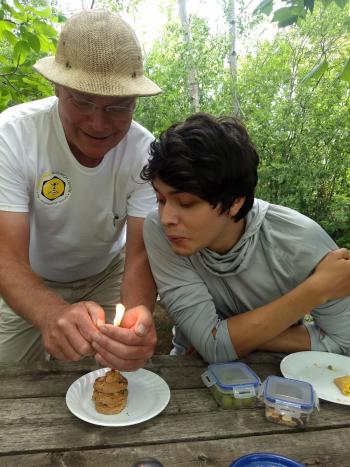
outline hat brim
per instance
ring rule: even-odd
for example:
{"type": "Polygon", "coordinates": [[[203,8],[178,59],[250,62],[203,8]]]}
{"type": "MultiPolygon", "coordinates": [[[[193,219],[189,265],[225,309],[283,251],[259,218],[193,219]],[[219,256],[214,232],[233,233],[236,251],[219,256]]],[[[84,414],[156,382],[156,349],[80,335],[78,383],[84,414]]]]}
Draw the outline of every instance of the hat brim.
{"type": "Polygon", "coordinates": [[[85,93],[104,96],[150,96],[159,94],[163,91],[152,81],[148,78],[142,75],[133,77],[122,75],[118,75],[115,73],[106,74],[89,72],[79,69],[68,68],[62,64],[56,62],[55,57],[45,57],[35,62],[34,69],[50,81],[85,93]]]}

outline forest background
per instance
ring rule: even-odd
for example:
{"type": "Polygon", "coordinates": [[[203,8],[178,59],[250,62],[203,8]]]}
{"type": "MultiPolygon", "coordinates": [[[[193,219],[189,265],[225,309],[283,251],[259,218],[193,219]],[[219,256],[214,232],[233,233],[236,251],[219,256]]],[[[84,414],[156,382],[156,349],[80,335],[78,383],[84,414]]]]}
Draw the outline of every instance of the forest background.
{"type": "MultiPolygon", "coordinates": [[[[162,30],[145,53],[145,73],[164,90],[160,96],[139,99],[135,118],[157,136],[172,123],[183,119],[198,110],[218,115],[238,115],[245,123],[261,157],[257,195],[270,202],[292,207],[316,220],[342,246],[350,247],[350,105],[350,34],[349,0],[294,0],[283,1],[263,0],[253,11],[249,0],[202,0],[203,9],[216,5],[217,10],[222,12],[221,29],[212,30],[209,19],[195,14],[187,14],[192,0],[163,0],[161,4],[161,12],[165,20],[162,30]],[[261,34],[267,24],[280,26],[274,34],[261,34]]],[[[52,94],[52,85],[32,70],[33,63],[43,55],[54,54],[59,30],[67,15],[59,0],[0,0],[0,111],[12,105],[52,94]]],[[[129,18],[137,18],[139,9],[146,7],[153,11],[155,29],[157,24],[157,12],[153,0],[86,0],[92,8],[106,7],[129,18]]],[[[75,2],[76,8],[85,3],[75,2]]]]}

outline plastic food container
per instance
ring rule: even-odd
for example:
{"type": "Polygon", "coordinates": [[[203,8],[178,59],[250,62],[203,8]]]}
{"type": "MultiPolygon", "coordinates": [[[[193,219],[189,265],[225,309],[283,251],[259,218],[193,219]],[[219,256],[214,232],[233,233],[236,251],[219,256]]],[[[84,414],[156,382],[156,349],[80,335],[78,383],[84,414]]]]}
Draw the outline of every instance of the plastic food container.
{"type": "Polygon", "coordinates": [[[272,422],[292,427],[305,427],[309,421],[310,416],[314,409],[319,408],[317,396],[311,384],[305,382],[292,379],[275,376],[269,376],[264,382],[259,391],[259,397],[263,399],[265,403],[265,414],[267,419],[272,422]]]}
{"type": "Polygon", "coordinates": [[[260,384],[260,380],[256,374],[246,365],[240,362],[229,362],[227,363],[220,363],[210,364],[205,372],[201,376],[204,383],[209,389],[218,404],[225,409],[236,409],[244,407],[252,407],[256,405],[258,391],[260,384]]]}
{"type": "Polygon", "coordinates": [[[305,465],[297,462],[287,457],[278,454],[270,453],[254,453],[245,455],[235,460],[229,467],[305,467],[305,465]]]}

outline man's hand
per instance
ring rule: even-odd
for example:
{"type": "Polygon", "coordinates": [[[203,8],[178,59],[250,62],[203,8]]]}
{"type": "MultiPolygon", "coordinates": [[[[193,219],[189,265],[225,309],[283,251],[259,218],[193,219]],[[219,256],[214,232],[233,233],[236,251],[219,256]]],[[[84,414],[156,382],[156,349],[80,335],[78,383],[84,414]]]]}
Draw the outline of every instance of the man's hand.
{"type": "Polygon", "coordinates": [[[97,333],[93,335],[92,345],[96,353],[95,358],[97,362],[104,366],[126,371],[133,371],[144,366],[147,361],[153,354],[157,340],[153,317],[150,311],[145,306],[140,305],[126,311],[120,327],[109,324],[102,325],[97,333]]]}
{"type": "Polygon", "coordinates": [[[94,355],[95,352],[91,344],[93,334],[95,334],[99,326],[105,323],[104,311],[96,302],[87,301],[52,309],[46,314],[45,319],[38,325],[42,334],[45,350],[51,355],[59,360],[77,361],[84,357],[94,355]]]}
{"type": "Polygon", "coordinates": [[[331,252],[318,264],[313,273],[308,280],[313,281],[323,297],[323,303],[332,300],[345,297],[350,295],[350,267],[349,252],[345,247],[331,252]]]}

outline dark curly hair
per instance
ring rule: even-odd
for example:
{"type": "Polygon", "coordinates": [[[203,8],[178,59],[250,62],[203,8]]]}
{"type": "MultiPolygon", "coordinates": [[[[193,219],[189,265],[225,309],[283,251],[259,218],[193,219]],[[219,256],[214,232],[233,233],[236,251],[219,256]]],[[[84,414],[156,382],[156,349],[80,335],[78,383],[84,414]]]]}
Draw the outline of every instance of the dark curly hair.
{"type": "Polygon", "coordinates": [[[182,192],[194,194],[210,203],[214,207],[219,206],[221,214],[229,209],[235,200],[240,197],[245,197],[244,203],[233,220],[237,221],[244,218],[253,205],[255,188],[257,183],[257,169],[259,162],[259,157],[244,126],[237,118],[229,117],[216,118],[206,113],[196,113],[188,118],[183,122],[174,124],[161,134],[159,139],[151,143],[149,163],[141,171],[141,179],[152,182],[157,178],[168,185],[182,192]]]}

